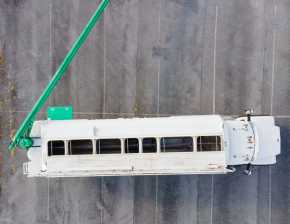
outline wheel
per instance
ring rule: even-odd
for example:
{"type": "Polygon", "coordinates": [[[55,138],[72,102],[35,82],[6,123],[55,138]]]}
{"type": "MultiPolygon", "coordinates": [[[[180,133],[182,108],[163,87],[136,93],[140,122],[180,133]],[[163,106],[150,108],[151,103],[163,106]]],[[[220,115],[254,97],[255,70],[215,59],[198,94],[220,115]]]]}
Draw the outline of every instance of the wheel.
{"type": "Polygon", "coordinates": [[[230,173],[234,173],[236,170],[237,169],[233,166],[227,166],[226,168],[232,172],[230,173]]]}
{"type": "Polygon", "coordinates": [[[249,176],[253,175],[252,174],[252,170],[244,170],[244,174],[248,175],[249,176]]]}

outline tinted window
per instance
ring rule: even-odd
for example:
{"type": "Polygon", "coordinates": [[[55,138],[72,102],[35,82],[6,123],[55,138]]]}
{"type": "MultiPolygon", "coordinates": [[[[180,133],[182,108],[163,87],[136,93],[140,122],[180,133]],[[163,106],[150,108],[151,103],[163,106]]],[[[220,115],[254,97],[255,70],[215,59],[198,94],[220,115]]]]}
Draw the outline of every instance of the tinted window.
{"type": "Polygon", "coordinates": [[[125,147],[125,153],[139,153],[139,143],[138,139],[132,138],[130,139],[125,139],[125,143],[124,141],[125,147]]]}
{"type": "Polygon", "coordinates": [[[120,154],[121,152],[121,140],[119,139],[100,139],[96,141],[96,150],[98,154],[120,154]]]}
{"type": "Polygon", "coordinates": [[[49,141],[48,144],[48,156],[63,155],[65,155],[65,146],[64,141],[49,141]]]}
{"type": "Polygon", "coordinates": [[[157,143],[155,138],[145,138],[142,140],[143,146],[143,153],[153,153],[157,152],[157,143]]]}
{"type": "Polygon", "coordinates": [[[197,138],[197,151],[221,151],[221,140],[220,136],[201,136],[197,138]]]}
{"type": "Polygon", "coordinates": [[[193,141],[192,137],[168,137],[164,138],[161,138],[160,143],[161,152],[192,152],[193,150],[193,141]]]}
{"type": "Polygon", "coordinates": [[[72,155],[88,154],[92,154],[93,152],[93,147],[92,140],[70,140],[68,146],[68,153],[72,155]]]}

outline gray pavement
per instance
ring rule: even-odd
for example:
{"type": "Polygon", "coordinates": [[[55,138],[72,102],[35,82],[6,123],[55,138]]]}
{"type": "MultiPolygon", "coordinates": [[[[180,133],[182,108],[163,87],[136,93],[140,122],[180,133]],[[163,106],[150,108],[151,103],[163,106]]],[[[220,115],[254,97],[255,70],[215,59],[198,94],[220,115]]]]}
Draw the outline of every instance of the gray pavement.
{"type": "MultiPolygon", "coordinates": [[[[47,179],[36,178],[28,179],[22,175],[22,163],[27,159],[24,151],[9,154],[6,147],[10,136],[30,109],[78,34],[96,7],[99,0],[0,0],[0,196],[0,223],[90,224],[94,223],[109,224],[153,224],[288,224],[290,220],[290,158],[289,153],[290,103],[290,0],[111,0],[111,4],[46,105],[73,104],[76,118],[96,118],[193,114],[213,114],[236,115],[251,107],[258,113],[275,115],[282,132],[282,152],[276,164],[270,167],[255,167],[253,176],[244,176],[241,171],[231,175],[215,175],[166,176],[47,179]]],[[[43,109],[38,118],[46,118],[43,109]]]]}

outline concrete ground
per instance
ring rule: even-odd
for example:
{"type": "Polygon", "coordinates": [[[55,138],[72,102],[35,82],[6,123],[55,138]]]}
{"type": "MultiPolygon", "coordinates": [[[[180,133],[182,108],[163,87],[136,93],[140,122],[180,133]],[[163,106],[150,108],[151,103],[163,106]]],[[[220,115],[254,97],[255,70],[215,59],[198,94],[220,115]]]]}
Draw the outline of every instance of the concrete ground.
{"type": "MultiPolygon", "coordinates": [[[[231,175],[211,175],[131,177],[46,179],[37,178],[29,179],[22,175],[22,163],[27,160],[25,152],[19,150],[11,154],[6,151],[9,138],[34,103],[76,37],[96,7],[99,0],[0,0],[0,138],[1,142],[0,167],[0,224],[64,223],[69,224],[108,224],[176,224],[288,224],[290,220],[290,158],[289,154],[290,100],[290,0],[111,0],[111,4],[72,64],[69,70],[49,100],[50,105],[73,104],[76,118],[95,118],[195,114],[213,114],[236,115],[251,107],[259,114],[273,114],[281,128],[282,138],[282,153],[279,157],[276,165],[268,167],[255,167],[253,176],[244,176],[241,171],[231,175]]],[[[44,109],[38,118],[45,118],[44,109]]]]}

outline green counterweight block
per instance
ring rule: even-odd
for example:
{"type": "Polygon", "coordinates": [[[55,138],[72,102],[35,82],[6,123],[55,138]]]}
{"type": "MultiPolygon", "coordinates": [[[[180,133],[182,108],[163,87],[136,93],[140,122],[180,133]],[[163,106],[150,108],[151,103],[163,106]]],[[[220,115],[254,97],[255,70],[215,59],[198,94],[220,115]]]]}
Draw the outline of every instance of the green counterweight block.
{"type": "Polygon", "coordinates": [[[48,107],[47,112],[47,119],[50,120],[68,120],[73,119],[73,111],[71,106],[59,106],[57,107],[48,107]]]}

